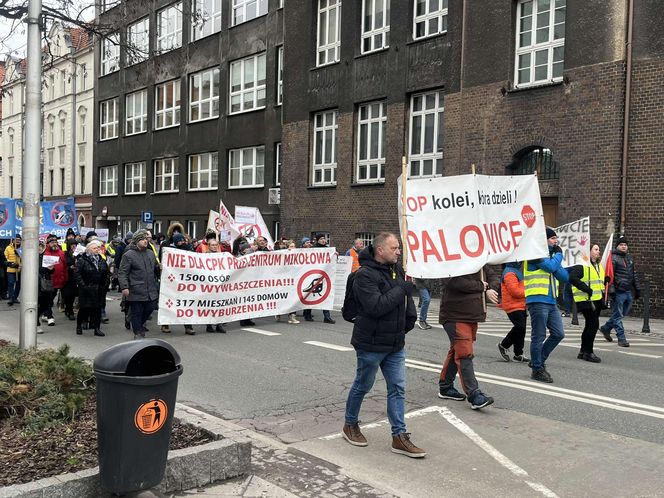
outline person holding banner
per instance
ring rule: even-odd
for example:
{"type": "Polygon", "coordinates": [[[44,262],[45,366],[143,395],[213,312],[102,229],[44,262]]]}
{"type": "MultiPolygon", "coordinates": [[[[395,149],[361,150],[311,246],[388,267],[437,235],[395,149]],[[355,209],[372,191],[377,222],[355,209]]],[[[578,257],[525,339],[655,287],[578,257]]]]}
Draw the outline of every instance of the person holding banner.
{"type": "Polygon", "coordinates": [[[499,282],[487,264],[482,270],[472,274],[449,278],[443,288],[440,305],[439,321],[449,337],[450,345],[439,379],[439,398],[460,401],[467,399],[471,404],[471,408],[476,410],[486,407],[494,402],[493,398],[485,395],[480,389],[474,372],[473,359],[473,344],[476,340],[478,323],[486,321],[486,298],[495,303],[499,302],[497,290],[499,282]],[[465,395],[454,389],[454,382],[458,372],[465,395]]]}
{"type": "MultiPolygon", "coordinates": [[[[205,252],[210,253],[217,253],[221,252],[219,242],[216,237],[216,233],[212,232],[210,235],[210,233],[206,234],[206,248],[205,252]]],[[[227,333],[222,323],[218,323],[215,325],[209,323],[206,327],[206,332],[211,333],[227,333]]]]}
{"type": "MultiPolygon", "coordinates": [[[[317,234],[315,238],[316,238],[316,243],[311,247],[318,248],[325,248],[329,247],[326,236],[323,234],[317,234]]],[[[323,310],[324,323],[329,324],[334,324],[337,322],[331,317],[330,310],[323,310]]],[[[303,312],[303,316],[305,320],[310,322],[314,321],[312,311],[311,309],[305,309],[303,312]]]]}
{"type": "Polygon", "coordinates": [[[392,435],[391,451],[413,458],[420,458],[426,456],[426,451],[412,443],[405,422],[405,389],[406,385],[405,362],[405,334],[414,328],[417,317],[415,306],[412,297],[413,283],[405,280],[404,271],[396,265],[400,254],[399,241],[393,233],[381,233],[374,240],[374,244],[360,252],[361,271],[357,272],[352,291],[358,309],[353,329],[351,343],[356,351],[357,366],[355,379],[347,398],[344,424],[341,435],[352,445],[361,447],[369,445],[359,426],[358,417],[364,397],[373,387],[379,367],[387,385],[387,409],[392,435]]]}
{"type": "Polygon", "coordinates": [[[609,294],[612,294],[612,316],[600,329],[608,343],[612,341],[611,330],[615,327],[619,347],[629,347],[630,345],[626,338],[623,322],[623,317],[629,313],[634,299],[639,299],[641,290],[639,278],[635,271],[634,260],[628,252],[628,244],[625,235],[620,235],[616,247],[611,256],[611,262],[613,269],[613,283],[609,290],[609,294]]]}
{"type": "MultiPolygon", "coordinates": [[[[171,238],[171,244],[167,246],[186,251],[192,251],[194,250],[187,238],[182,232],[175,230],[171,238]]],[[[139,234],[141,238],[145,237],[148,241],[146,246],[149,250],[149,244],[148,233],[146,230],[138,230],[134,235],[134,244],[140,231],[141,232],[146,232],[139,234]]],[[[192,325],[185,325],[184,327],[186,335],[196,335],[192,325]]],[[[171,332],[169,325],[161,325],[160,332],[167,333],[171,332]]],[[[133,310],[132,315],[133,317],[133,310]]]]}
{"type": "Polygon", "coordinates": [[[605,271],[600,262],[601,254],[599,244],[591,244],[590,253],[590,266],[575,265],[567,269],[573,286],[573,297],[579,311],[584,315],[585,323],[581,338],[581,347],[577,358],[590,362],[598,363],[602,360],[594,354],[593,347],[596,335],[599,328],[599,315],[604,306],[605,271]]]}
{"type": "Polygon", "coordinates": [[[558,238],[556,232],[547,226],[546,233],[550,257],[524,262],[524,289],[528,311],[531,319],[531,360],[529,364],[532,369],[531,379],[552,384],[553,379],[545,367],[545,363],[551,353],[564,338],[564,329],[561,315],[558,309],[556,300],[559,288],[558,281],[565,283],[569,280],[568,272],[562,267],[563,255],[562,250],[558,245],[558,238]],[[547,328],[550,334],[547,338],[547,328]]]}

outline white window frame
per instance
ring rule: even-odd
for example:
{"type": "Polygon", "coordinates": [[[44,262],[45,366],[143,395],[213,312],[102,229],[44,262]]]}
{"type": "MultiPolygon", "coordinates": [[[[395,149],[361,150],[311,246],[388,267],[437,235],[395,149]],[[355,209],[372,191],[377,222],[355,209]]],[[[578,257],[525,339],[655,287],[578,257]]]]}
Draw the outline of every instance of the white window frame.
{"type": "Polygon", "coordinates": [[[127,45],[126,62],[128,66],[139,63],[148,59],[149,57],[149,42],[150,38],[149,27],[149,17],[145,17],[130,25],[127,29],[127,45]]]}
{"type": "Polygon", "coordinates": [[[268,0],[232,0],[231,26],[235,26],[267,14],[268,8],[268,0]],[[249,15],[256,13],[248,18],[248,9],[256,9],[252,11],[249,11],[249,15]]]}
{"type": "Polygon", "coordinates": [[[104,166],[99,168],[99,197],[117,196],[117,190],[118,176],[117,172],[118,168],[116,164],[111,166],[104,166]]]}
{"type": "Polygon", "coordinates": [[[126,235],[127,233],[132,232],[132,221],[130,220],[124,220],[123,223],[123,232],[126,237],[126,235]]]}
{"type": "Polygon", "coordinates": [[[318,0],[317,29],[317,67],[319,67],[339,62],[340,58],[340,48],[341,42],[340,38],[341,28],[341,0],[318,0]],[[332,12],[335,16],[335,21],[333,26],[329,26],[329,19],[332,12]]]}
{"type": "Polygon", "coordinates": [[[364,247],[368,247],[368,246],[373,244],[373,241],[375,237],[375,233],[369,232],[359,232],[361,233],[356,233],[354,239],[360,239],[364,242],[364,247]]]}
{"type": "Polygon", "coordinates": [[[118,138],[118,127],[119,123],[118,118],[118,98],[112,98],[107,100],[100,102],[100,133],[99,140],[102,141],[114,139],[118,138]]]}
{"type": "Polygon", "coordinates": [[[283,105],[283,59],[284,49],[283,45],[279,47],[278,46],[277,55],[277,105],[283,105]]]}
{"type": "Polygon", "coordinates": [[[232,62],[230,66],[229,99],[229,115],[258,110],[266,108],[266,52],[261,53],[232,62]],[[246,79],[246,66],[250,60],[253,65],[253,70],[250,81],[246,79]],[[239,81],[234,86],[234,75],[239,72],[239,81]],[[239,103],[239,110],[233,110],[233,106],[239,103]]]}
{"type": "Polygon", "coordinates": [[[120,47],[119,43],[120,41],[118,32],[102,38],[100,46],[101,76],[104,76],[110,74],[119,70],[120,52],[120,47]]]}
{"type": "Polygon", "coordinates": [[[195,154],[188,157],[188,191],[205,191],[218,189],[218,152],[209,152],[207,153],[195,154]],[[201,180],[206,176],[208,187],[201,187],[201,180]],[[193,166],[196,162],[196,171],[193,171],[193,166]]]}
{"type": "Polygon", "coordinates": [[[265,158],[265,146],[249,147],[229,150],[229,160],[228,189],[259,188],[264,186],[265,158]],[[244,184],[244,172],[251,169],[251,181],[244,184]],[[237,184],[233,185],[233,175],[236,170],[238,175],[238,180],[237,184]],[[234,167],[234,158],[239,157],[239,162],[238,166],[234,167]],[[244,159],[248,157],[251,161],[247,164],[244,164],[244,159]],[[262,154],[262,165],[257,161],[262,154]],[[262,176],[262,181],[259,182],[259,176],[262,176]],[[258,174],[262,171],[262,175],[258,174]]]}
{"type": "Polygon", "coordinates": [[[134,162],[125,164],[124,175],[125,184],[124,189],[124,195],[137,195],[146,193],[146,178],[147,168],[145,162],[134,162]],[[138,186],[135,188],[135,181],[138,181],[138,186]]]}
{"type": "Polygon", "coordinates": [[[66,133],[67,129],[66,124],[66,114],[62,112],[59,119],[60,123],[60,143],[61,145],[65,144],[66,140],[66,133]]]}
{"type": "Polygon", "coordinates": [[[162,54],[178,48],[182,46],[182,31],[183,25],[182,6],[182,2],[177,2],[157,11],[156,16],[156,38],[155,53],[162,54]]]}
{"type": "Polygon", "coordinates": [[[221,31],[222,13],[222,0],[191,0],[191,22],[192,20],[191,32],[192,42],[221,31]]]}
{"type": "Polygon", "coordinates": [[[445,144],[439,144],[438,139],[440,128],[443,124],[444,112],[443,94],[441,89],[428,92],[415,94],[411,96],[409,114],[409,134],[408,161],[409,167],[408,174],[409,178],[426,178],[440,176],[443,174],[442,165],[443,155],[442,146],[445,144]],[[426,139],[426,128],[425,124],[426,116],[434,114],[434,122],[432,142],[432,152],[423,152],[426,139]],[[414,137],[414,120],[419,116],[421,124],[419,137],[414,137]],[[424,161],[432,160],[432,170],[431,174],[423,174],[424,161]],[[434,108],[430,109],[426,109],[427,96],[434,96],[434,108]],[[415,98],[422,98],[422,108],[419,110],[414,110],[415,98]],[[413,147],[415,139],[417,139],[418,152],[413,154],[413,147]],[[437,162],[440,161],[440,171],[437,170],[437,162]],[[413,174],[414,168],[417,164],[417,173],[413,174]],[[442,149],[438,151],[439,146],[442,149]]]}
{"type": "Polygon", "coordinates": [[[275,148],[275,186],[280,186],[281,184],[280,177],[282,169],[282,146],[281,142],[277,142],[275,148]]]}
{"type": "Polygon", "coordinates": [[[414,0],[413,7],[413,40],[418,40],[438,35],[447,32],[448,0],[429,0],[425,0],[425,13],[418,15],[417,11],[418,0],[414,0]],[[424,25],[425,33],[418,36],[417,31],[418,25],[424,25]],[[436,1],[438,8],[433,11],[431,3],[436,1]],[[436,21],[437,28],[432,29],[433,21],[436,21]]]}
{"type": "Polygon", "coordinates": [[[161,83],[155,86],[155,121],[154,126],[156,130],[161,129],[178,126],[180,125],[180,114],[181,102],[180,97],[181,93],[180,89],[181,83],[179,78],[161,83]],[[163,107],[159,107],[160,92],[163,92],[163,107]],[[172,106],[167,105],[168,96],[172,99],[172,106]],[[166,124],[169,118],[170,118],[170,124],[166,124]],[[160,117],[162,121],[160,126],[160,117]]]}
{"type": "MultiPolygon", "coordinates": [[[[539,4],[537,0],[521,0],[517,5],[517,16],[515,40],[515,54],[514,77],[515,87],[519,88],[563,81],[565,33],[566,11],[566,0],[551,0],[549,5],[548,18],[548,25],[538,27],[539,14],[545,14],[546,11],[538,12],[539,4]],[[546,66],[546,76],[538,78],[536,74],[538,69],[546,66]],[[538,43],[538,31],[543,33],[546,29],[546,38],[538,43]],[[523,82],[519,81],[521,72],[529,77],[523,82]],[[554,77],[554,65],[560,68],[559,75],[554,77]],[[530,14],[524,15],[524,9],[526,5],[530,6],[530,14]],[[556,22],[556,14],[562,12],[562,21],[556,22]],[[562,37],[558,31],[562,29],[562,37]],[[539,61],[540,53],[543,57],[539,61]]],[[[547,15],[541,15],[542,19],[546,19],[547,15]]]]}
{"type": "Polygon", "coordinates": [[[313,132],[312,186],[331,186],[336,185],[336,170],[337,166],[336,149],[338,114],[338,110],[330,110],[314,114],[313,132]],[[332,150],[328,152],[325,147],[326,141],[326,134],[331,133],[331,139],[330,141],[332,150]],[[320,154],[320,161],[316,160],[320,154]],[[327,122],[329,117],[332,123],[327,122]],[[326,160],[326,156],[329,156],[329,161],[326,160]],[[320,146],[318,138],[321,137],[320,146]]]}
{"type": "Polygon", "coordinates": [[[169,193],[177,193],[179,190],[179,158],[175,157],[171,157],[167,158],[162,158],[154,161],[154,194],[169,193]],[[168,179],[170,179],[171,187],[170,189],[166,189],[166,183],[168,179]],[[166,169],[170,169],[170,171],[166,173],[166,169]]]}
{"type": "Polygon", "coordinates": [[[58,148],[59,157],[59,161],[58,162],[60,167],[61,167],[65,166],[66,162],[66,146],[63,145],[58,148]]]}
{"type": "Polygon", "coordinates": [[[220,117],[219,116],[220,71],[219,68],[212,68],[189,75],[189,123],[194,122],[203,121],[220,117]],[[203,95],[203,81],[205,80],[209,82],[208,90],[203,95]],[[198,109],[198,118],[193,119],[194,109],[198,109]],[[203,118],[203,110],[207,109],[207,116],[203,118]],[[198,95],[195,100],[194,93],[197,88],[198,95]]]}
{"type": "Polygon", "coordinates": [[[390,19],[390,0],[362,0],[362,16],[361,21],[362,25],[361,48],[361,53],[369,53],[389,47],[390,19]],[[377,10],[378,6],[382,6],[382,23],[377,23],[377,10]],[[370,26],[366,26],[367,16],[369,19],[370,26]],[[369,47],[365,46],[368,42],[369,47]]]}
{"type": "Polygon", "coordinates": [[[8,151],[9,149],[8,155],[13,157],[14,153],[14,133],[13,129],[10,128],[8,132],[8,138],[9,144],[8,151]]]}
{"type": "Polygon", "coordinates": [[[147,93],[147,89],[144,89],[125,95],[125,135],[128,136],[147,132],[148,110],[147,93]]]}
{"type": "Polygon", "coordinates": [[[358,107],[357,152],[357,160],[355,177],[357,183],[384,183],[385,179],[385,150],[387,114],[386,112],[387,108],[386,102],[383,101],[365,103],[358,107]],[[377,128],[377,138],[378,142],[375,150],[375,154],[372,153],[371,139],[375,128],[377,128]],[[376,175],[370,174],[373,167],[376,171],[376,175]],[[375,117],[376,106],[378,106],[378,115],[375,117]],[[365,140],[364,153],[362,150],[363,140],[365,140]],[[362,169],[365,170],[364,174],[360,174],[362,169]]]}

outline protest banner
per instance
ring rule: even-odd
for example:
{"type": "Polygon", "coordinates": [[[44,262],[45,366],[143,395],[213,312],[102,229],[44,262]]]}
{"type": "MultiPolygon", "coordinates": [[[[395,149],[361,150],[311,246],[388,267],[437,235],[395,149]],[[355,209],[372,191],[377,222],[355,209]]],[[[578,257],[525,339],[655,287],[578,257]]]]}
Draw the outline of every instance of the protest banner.
{"type": "Polygon", "coordinates": [[[17,210],[20,209],[21,213],[18,213],[22,218],[22,206],[19,206],[20,201],[9,198],[0,198],[0,239],[13,239],[16,235],[21,233],[22,223],[17,223],[17,210]]]}
{"type": "Polygon", "coordinates": [[[107,243],[109,239],[109,229],[84,227],[80,227],[80,232],[84,238],[88,232],[93,231],[97,234],[97,238],[107,243]]]}
{"type": "Polygon", "coordinates": [[[60,239],[64,238],[68,229],[71,228],[76,231],[78,228],[76,216],[75,203],[72,196],[64,200],[50,201],[44,201],[40,203],[40,233],[54,234],[60,239]]]}
{"type": "Polygon", "coordinates": [[[60,260],[59,256],[43,255],[42,258],[42,267],[47,268],[51,268],[55,266],[59,261],[60,260]]]}
{"type": "Polygon", "coordinates": [[[218,218],[215,219],[216,229],[219,235],[219,241],[225,241],[232,245],[233,242],[239,235],[234,218],[227,209],[222,200],[220,200],[218,218]]]}
{"type": "MultiPolygon", "coordinates": [[[[440,278],[470,274],[478,271],[486,264],[494,264],[546,257],[548,252],[544,220],[537,177],[533,175],[503,176],[462,175],[456,176],[421,179],[411,179],[406,182],[406,204],[407,232],[402,235],[408,259],[408,275],[418,278],[440,278]]],[[[399,186],[399,203],[401,203],[401,186],[399,186]]]]}
{"type": "Polygon", "coordinates": [[[235,221],[237,224],[248,225],[254,225],[257,223],[256,218],[256,207],[239,206],[235,206],[235,221]]]}
{"type": "Polygon", "coordinates": [[[556,233],[558,237],[558,245],[563,251],[564,258],[562,263],[564,267],[579,265],[590,266],[590,218],[586,217],[581,219],[555,228],[556,233]]]}
{"type": "Polygon", "coordinates": [[[253,243],[256,237],[264,236],[267,240],[268,248],[273,249],[274,242],[266,225],[258,207],[236,206],[235,211],[235,225],[240,234],[246,238],[249,243],[253,243]]]}
{"type": "Polygon", "coordinates": [[[213,230],[219,237],[221,225],[220,227],[220,223],[219,212],[213,210],[209,210],[208,220],[207,225],[207,231],[213,230]]]}
{"type": "Polygon", "coordinates": [[[332,309],[335,298],[334,280],[336,261],[335,248],[327,248],[270,252],[258,252],[236,258],[228,253],[196,253],[164,247],[159,302],[159,324],[209,324],[284,314],[303,309],[332,309]]]}
{"type": "Polygon", "coordinates": [[[340,311],[343,305],[347,280],[352,268],[352,258],[349,256],[337,256],[336,270],[334,276],[334,282],[333,284],[336,291],[335,296],[333,310],[340,311]]]}

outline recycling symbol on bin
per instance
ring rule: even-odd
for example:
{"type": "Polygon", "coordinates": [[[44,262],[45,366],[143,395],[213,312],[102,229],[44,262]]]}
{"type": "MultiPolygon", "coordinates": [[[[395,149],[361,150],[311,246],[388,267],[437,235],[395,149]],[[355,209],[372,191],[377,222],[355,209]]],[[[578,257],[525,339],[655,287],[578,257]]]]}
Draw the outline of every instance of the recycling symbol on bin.
{"type": "Polygon", "coordinates": [[[151,399],[151,400],[141,405],[136,412],[134,420],[135,425],[138,430],[145,434],[152,434],[158,432],[164,425],[167,419],[168,411],[166,403],[160,399],[151,399]]]}

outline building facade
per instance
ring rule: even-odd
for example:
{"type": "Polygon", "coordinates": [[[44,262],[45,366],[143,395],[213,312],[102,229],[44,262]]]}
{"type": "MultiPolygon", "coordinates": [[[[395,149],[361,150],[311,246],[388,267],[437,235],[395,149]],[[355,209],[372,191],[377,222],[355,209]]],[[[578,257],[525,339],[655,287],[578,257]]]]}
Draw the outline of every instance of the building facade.
{"type": "Polygon", "coordinates": [[[664,66],[664,26],[656,0],[623,0],[568,2],[564,0],[426,1],[372,1],[342,2],[338,0],[289,0],[285,16],[282,229],[291,236],[309,236],[315,231],[329,234],[332,244],[345,250],[356,236],[368,240],[381,230],[398,230],[397,181],[405,157],[410,178],[469,173],[473,164],[481,174],[522,174],[537,171],[547,224],[555,226],[590,215],[592,239],[603,245],[611,233],[625,232],[642,278],[650,282],[655,313],[664,314],[664,253],[657,241],[663,227],[664,182],[658,162],[664,150],[657,136],[664,106],[664,88],[659,84],[664,66]]]}
{"type": "MultiPolygon", "coordinates": [[[[47,36],[48,41],[43,50],[42,111],[42,126],[41,195],[45,200],[74,197],[80,226],[89,226],[92,221],[92,169],[93,147],[92,127],[94,112],[94,55],[91,37],[85,29],[65,27],[58,23],[54,23],[47,36]]],[[[31,144],[26,144],[24,137],[25,115],[25,89],[26,61],[10,58],[5,60],[5,68],[2,131],[3,173],[0,177],[0,192],[3,197],[20,198],[22,194],[22,177],[23,151],[31,144]]]]}
{"type": "Polygon", "coordinates": [[[283,15],[282,1],[255,0],[131,1],[126,0],[104,7],[98,12],[99,24],[115,28],[97,43],[98,52],[95,130],[94,216],[97,225],[124,233],[142,226],[141,213],[148,210],[154,213],[153,231],[164,232],[173,221],[180,221],[192,237],[204,236],[209,210],[218,210],[220,198],[232,212],[235,205],[258,206],[270,230],[278,227],[279,206],[269,202],[270,189],[279,186],[281,144],[283,15]]]}

